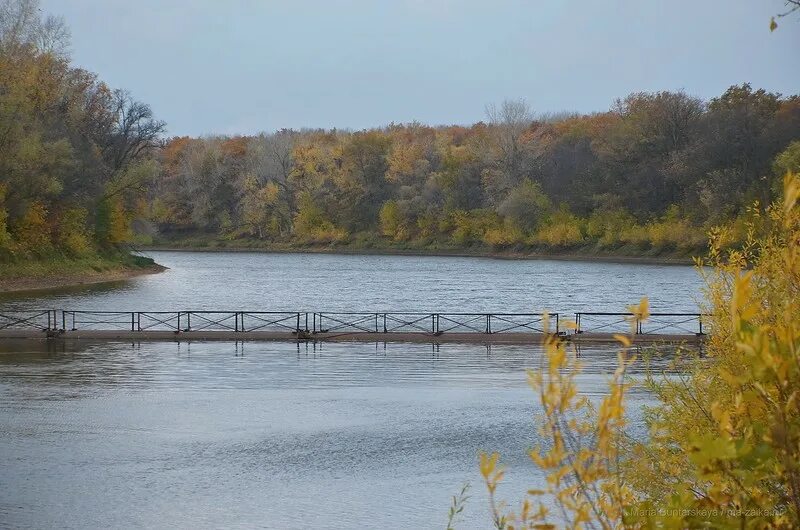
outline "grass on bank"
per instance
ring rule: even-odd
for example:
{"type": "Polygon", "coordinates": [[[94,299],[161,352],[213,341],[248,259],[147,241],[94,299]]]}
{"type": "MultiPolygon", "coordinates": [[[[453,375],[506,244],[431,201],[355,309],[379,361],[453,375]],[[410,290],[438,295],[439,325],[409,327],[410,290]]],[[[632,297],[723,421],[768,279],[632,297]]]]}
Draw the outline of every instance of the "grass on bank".
{"type": "Polygon", "coordinates": [[[95,255],[77,258],[71,258],[64,256],[51,256],[45,259],[28,260],[0,263],[0,284],[5,280],[13,280],[23,278],[50,278],[56,276],[100,275],[107,273],[144,270],[156,268],[157,264],[152,258],[120,252],[106,255],[95,255]]]}

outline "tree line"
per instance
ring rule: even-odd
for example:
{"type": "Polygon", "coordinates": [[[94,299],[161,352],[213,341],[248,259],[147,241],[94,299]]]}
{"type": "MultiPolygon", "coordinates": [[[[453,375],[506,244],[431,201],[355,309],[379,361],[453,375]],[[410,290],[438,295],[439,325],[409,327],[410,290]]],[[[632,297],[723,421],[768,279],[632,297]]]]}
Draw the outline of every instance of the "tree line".
{"type": "Polygon", "coordinates": [[[487,120],[470,126],[430,126],[412,123],[361,131],[323,130],[285,130],[256,136],[172,138],[159,155],[160,170],[151,193],[149,217],[166,238],[218,239],[259,244],[345,244],[365,246],[536,248],[571,248],[626,249],[630,252],[696,250],[705,247],[707,227],[729,224],[736,239],[743,237],[741,217],[753,202],[769,203],[784,172],[800,165],[800,96],[784,96],[744,84],[733,86],[708,102],[681,92],[636,93],[619,100],[606,113],[535,116],[525,101],[509,101],[487,108],[487,120]]]}
{"type": "Polygon", "coordinates": [[[353,248],[398,247],[426,249],[575,250],[625,253],[702,252],[710,226],[727,227],[732,244],[747,237],[743,216],[755,200],[765,205],[775,196],[779,178],[786,170],[800,170],[800,95],[783,96],[742,83],[707,102],[683,92],[634,93],[615,102],[608,111],[589,114],[536,115],[525,101],[506,101],[486,108],[486,120],[469,126],[430,126],[418,123],[396,124],[364,131],[289,129],[252,136],[164,137],[165,124],[155,118],[149,106],[105,85],[95,74],[71,65],[68,54],[69,32],[60,18],[40,16],[37,0],[0,0],[0,261],[107,253],[131,243],[213,244],[278,248],[345,244],[353,248]]]}

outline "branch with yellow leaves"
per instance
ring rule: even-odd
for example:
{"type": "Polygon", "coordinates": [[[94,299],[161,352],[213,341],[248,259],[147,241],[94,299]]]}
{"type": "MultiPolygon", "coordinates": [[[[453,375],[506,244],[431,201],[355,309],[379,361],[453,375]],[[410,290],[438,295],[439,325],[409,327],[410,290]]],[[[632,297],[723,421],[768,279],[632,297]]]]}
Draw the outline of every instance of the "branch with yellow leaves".
{"type": "Polygon", "coordinates": [[[775,18],[782,18],[790,15],[796,11],[800,10],[800,0],[785,0],[787,10],[772,17],[770,23],[770,31],[774,31],[778,26],[775,18]]]}

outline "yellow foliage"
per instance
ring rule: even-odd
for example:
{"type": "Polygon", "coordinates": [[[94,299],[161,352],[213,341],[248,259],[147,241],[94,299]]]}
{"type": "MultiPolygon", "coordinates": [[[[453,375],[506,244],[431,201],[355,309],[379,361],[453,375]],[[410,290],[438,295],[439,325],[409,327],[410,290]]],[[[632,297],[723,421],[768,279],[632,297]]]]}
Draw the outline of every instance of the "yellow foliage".
{"type": "Polygon", "coordinates": [[[307,195],[302,195],[298,211],[295,217],[293,227],[295,234],[307,243],[326,244],[340,242],[346,239],[349,235],[346,230],[337,227],[330,221],[326,219],[325,214],[322,209],[315,205],[311,197],[307,195]]]}
{"type": "MultiPolygon", "coordinates": [[[[451,237],[452,241],[458,245],[468,246],[472,244],[486,241],[487,235],[490,231],[507,229],[513,225],[507,224],[504,225],[502,220],[494,211],[486,209],[476,209],[474,210],[456,210],[450,213],[449,218],[446,223],[446,227],[439,227],[452,230],[451,237]]],[[[500,240],[505,239],[505,236],[500,236],[500,240]]],[[[495,236],[489,235],[490,238],[495,236]]]]}
{"type": "Polygon", "coordinates": [[[491,246],[500,248],[523,243],[525,238],[523,232],[519,226],[510,219],[504,219],[499,226],[487,228],[483,237],[483,241],[491,246]]]}
{"type": "MultiPolygon", "coordinates": [[[[707,347],[708,358],[690,363],[681,379],[650,380],[650,385],[662,403],[651,414],[651,443],[638,446],[631,462],[631,483],[641,492],[642,506],[636,513],[674,513],[674,508],[704,509],[702,517],[695,514],[682,518],[678,524],[715,527],[790,528],[800,527],[800,406],[796,397],[800,394],[800,321],[800,209],[797,204],[800,187],[799,176],[786,173],[783,199],[766,210],[741,250],[725,251],[715,239],[710,251],[707,295],[713,332],[707,347]]],[[[655,515],[638,520],[659,526],[672,522],[655,515]]]]}
{"type": "Polygon", "coordinates": [[[535,238],[536,241],[550,246],[559,247],[568,247],[577,245],[583,242],[582,228],[580,219],[566,212],[559,212],[554,214],[548,223],[537,231],[535,238]]]}
{"type": "Polygon", "coordinates": [[[426,213],[418,217],[416,222],[420,237],[430,237],[438,230],[439,220],[437,216],[431,213],[426,213]]]}
{"type": "Polygon", "coordinates": [[[379,215],[380,228],[383,235],[391,238],[397,241],[407,240],[410,236],[409,228],[404,218],[396,201],[392,200],[385,202],[381,208],[379,215]]]}
{"type": "MultiPolygon", "coordinates": [[[[544,411],[541,431],[548,448],[536,447],[529,452],[533,462],[546,473],[546,487],[529,490],[519,513],[509,512],[493,496],[503,473],[497,471],[498,456],[482,454],[480,468],[488,490],[496,528],[541,528],[556,524],[572,528],[800,528],[800,282],[800,176],[789,173],[785,176],[783,198],[765,211],[760,233],[751,229],[743,249],[726,251],[715,240],[710,248],[707,300],[712,332],[704,358],[682,359],[668,377],[650,375],[646,383],[660,403],[646,413],[650,437],[634,441],[625,434],[625,395],[630,383],[624,377],[634,358],[626,352],[632,340],[622,335],[617,368],[609,382],[609,390],[595,412],[578,393],[576,378],[582,366],[560,337],[545,337],[545,366],[529,372],[529,381],[544,411]],[[538,497],[538,509],[530,502],[538,497]]],[[[631,309],[631,326],[650,315],[645,300],[631,309]]]]}
{"type": "Polygon", "coordinates": [[[387,156],[387,160],[388,166],[386,174],[386,181],[394,183],[399,183],[408,178],[413,177],[420,167],[427,169],[428,163],[425,157],[425,153],[422,145],[415,143],[404,143],[398,142],[393,144],[387,156]]]}
{"type": "Polygon", "coordinates": [[[107,238],[109,243],[114,244],[119,244],[130,240],[131,235],[130,230],[129,219],[121,199],[114,199],[110,201],[108,217],[108,233],[107,238]]]}
{"type": "MultiPolygon", "coordinates": [[[[540,444],[529,450],[529,457],[545,474],[546,485],[540,489],[529,489],[518,514],[504,509],[504,505],[496,502],[494,495],[497,485],[503,477],[503,471],[496,471],[498,456],[481,454],[481,471],[489,493],[490,505],[496,528],[544,528],[554,524],[551,508],[555,505],[559,506],[558,522],[566,527],[578,528],[589,522],[596,522],[600,528],[613,528],[622,516],[622,509],[632,498],[632,491],[617,479],[623,446],[623,431],[625,424],[625,408],[624,395],[629,386],[625,379],[626,371],[636,358],[625,350],[620,350],[618,367],[609,381],[609,390],[594,414],[587,397],[579,395],[577,382],[582,366],[573,348],[569,348],[563,338],[548,334],[544,339],[544,364],[539,370],[528,370],[528,381],[544,411],[540,431],[545,444],[540,444]]],[[[643,300],[640,305],[632,308],[631,333],[635,332],[637,318],[644,319],[648,316],[647,301],[643,300]]],[[[629,344],[629,339],[624,337],[625,344],[629,344]]]]}
{"type": "Polygon", "coordinates": [[[621,216],[609,226],[609,230],[605,231],[601,239],[601,243],[609,247],[614,242],[629,243],[644,248],[652,248],[658,250],[676,250],[691,251],[704,247],[708,241],[707,235],[700,229],[692,224],[686,219],[680,217],[677,207],[672,206],[662,218],[650,222],[644,225],[638,224],[632,218],[621,216]]]}
{"type": "Polygon", "coordinates": [[[63,212],[58,223],[58,243],[69,254],[76,257],[84,256],[92,252],[92,245],[90,237],[88,233],[86,224],[88,213],[84,208],[70,208],[63,212]]]}
{"type": "Polygon", "coordinates": [[[20,251],[26,254],[39,255],[47,252],[51,250],[52,246],[51,236],[49,227],[47,223],[47,210],[42,202],[37,201],[30,204],[24,215],[19,219],[14,229],[14,238],[20,251]]]}
{"type": "Polygon", "coordinates": [[[611,211],[601,210],[593,212],[586,222],[586,230],[587,236],[596,240],[604,247],[610,247],[620,243],[622,234],[631,227],[635,225],[635,219],[626,211],[621,209],[611,211]]]}
{"type": "Polygon", "coordinates": [[[242,201],[242,219],[244,223],[243,231],[262,239],[268,236],[275,237],[281,234],[285,223],[287,225],[290,218],[288,210],[280,199],[282,189],[277,184],[271,181],[261,186],[255,176],[250,175],[245,178],[244,185],[246,194],[242,201]]]}

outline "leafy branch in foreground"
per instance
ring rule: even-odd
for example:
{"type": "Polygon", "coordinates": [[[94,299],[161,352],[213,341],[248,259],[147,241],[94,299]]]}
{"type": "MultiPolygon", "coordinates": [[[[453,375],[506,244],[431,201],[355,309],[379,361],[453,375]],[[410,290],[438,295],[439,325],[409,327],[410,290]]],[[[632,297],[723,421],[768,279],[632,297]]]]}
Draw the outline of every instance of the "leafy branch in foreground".
{"type": "Polygon", "coordinates": [[[459,494],[452,497],[451,505],[448,512],[448,519],[447,530],[454,530],[457,517],[462,513],[469,497],[467,494],[471,485],[467,482],[463,486],[459,494]]]}
{"type": "MultiPolygon", "coordinates": [[[[504,511],[504,505],[495,501],[494,492],[503,475],[496,470],[498,455],[481,455],[481,470],[489,491],[490,504],[496,527],[511,530],[518,528],[543,528],[555,526],[555,521],[568,527],[611,528],[621,519],[623,507],[631,501],[632,493],[621,478],[621,466],[625,413],[624,395],[630,384],[625,381],[626,371],[636,358],[627,351],[633,340],[627,335],[617,335],[623,347],[618,354],[618,365],[609,382],[609,391],[595,412],[586,397],[579,395],[576,381],[582,367],[573,348],[558,336],[547,336],[544,341],[544,368],[528,371],[528,382],[536,393],[543,410],[540,432],[549,448],[538,446],[529,451],[529,457],[546,475],[546,485],[540,489],[529,489],[518,513],[504,511]],[[551,514],[553,505],[558,513],[551,514]]],[[[635,333],[636,323],[647,318],[649,312],[646,298],[637,306],[631,307],[631,334],[635,333]]]]}
{"type": "MultiPolygon", "coordinates": [[[[545,367],[528,375],[544,412],[540,431],[549,447],[537,447],[528,454],[546,477],[544,488],[528,490],[518,514],[511,511],[494,494],[505,473],[497,453],[480,455],[480,470],[487,487],[494,525],[501,529],[565,527],[578,528],[800,528],[800,274],[800,176],[790,172],[785,175],[783,198],[754,217],[747,245],[741,250],[722,252],[719,242],[725,234],[717,233],[710,249],[707,301],[713,322],[705,357],[680,361],[678,375],[649,376],[646,383],[659,403],[644,412],[649,434],[646,440],[633,440],[625,434],[626,372],[635,358],[625,352],[632,338],[621,334],[617,368],[609,382],[609,391],[594,411],[585,397],[579,395],[576,380],[581,368],[577,357],[558,336],[545,338],[545,367]]],[[[647,318],[648,306],[645,300],[632,310],[634,320],[647,318]]]]}

